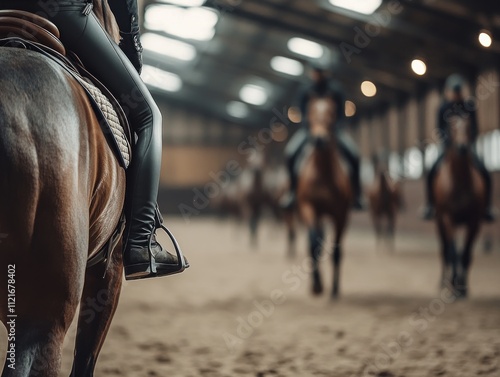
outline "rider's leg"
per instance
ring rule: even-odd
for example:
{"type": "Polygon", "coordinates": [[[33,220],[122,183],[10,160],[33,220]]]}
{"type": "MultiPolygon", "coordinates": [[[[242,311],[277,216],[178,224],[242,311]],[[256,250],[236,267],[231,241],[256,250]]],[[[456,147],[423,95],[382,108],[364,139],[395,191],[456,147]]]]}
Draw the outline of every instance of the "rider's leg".
{"type": "MultiPolygon", "coordinates": [[[[47,17],[59,27],[61,34],[61,39],[67,48],[75,52],[90,71],[113,92],[122,105],[137,136],[137,142],[133,150],[133,161],[127,173],[127,218],[128,222],[127,243],[124,256],[126,278],[133,279],[151,276],[150,265],[155,264],[159,276],[171,273],[177,266],[177,257],[168,253],[153,239],[151,254],[148,245],[148,240],[155,230],[156,218],[156,204],[159,182],[162,146],[162,125],[161,114],[151,95],[133,65],[103,29],[93,13],[87,16],[82,15],[83,5],[60,5],[58,11],[47,17]]],[[[43,11],[37,3],[16,0],[14,8],[23,9],[38,12],[43,11]]]]}
{"type": "Polygon", "coordinates": [[[475,152],[473,155],[475,165],[481,174],[484,180],[485,184],[487,203],[487,207],[485,215],[484,214],[484,219],[491,222],[495,220],[495,216],[493,208],[492,197],[492,181],[491,176],[483,161],[479,157],[475,152]]]}
{"type": "Polygon", "coordinates": [[[364,207],[362,195],[362,190],[360,172],[360,155],[357,147],[355,143],[347,132],[343,131],[339,131],[337,134],[337,141],[339,149],[341,153],[345,158],[351,167],[351,180],[355,197],[354,204],[354,208],[359,209],[363,209],[364,207]]]}
{"type": "Polygon", "coordinates": [[[282,207],[286,208],[290,208],[294,205],[295,201],[295,195],[297,187],[298,181],[297,174],[295,170],[295,166],[297,159],[306,143],[308,138],[308,133],[307,128],[303,127],[296,132],[290,140],[287,145],[285,149],[285,153],[287,170],[289,175],[290,185],[288,193],[284,197],[281,202],[282,207]]]}
{"type": "Polygon", "coordinates": [[[168,253],[153,239],[152,250],[148,246],[149,240],[155,230],[156,220],[156,207],[161,166],[162,144],[162,121],[161,114],[154,100],[134,67],[118,46],[110,40],[93,14],[89,16],[85,30],[80,42],[75,46],[67,46],[76,52],[90,71],[94,73],[118,98],[127,113],[137,138],[133,151],[133,159],[127,173],[127,195],[126,212],[128,221],[124,259],[126,277],[131,279],[149,276],[151,272],[149,264],[150,252],[155,263],[158,275],[166,275],[176,270],[177,258],[168,253]],[[110,67],[114,75],[109,75],[110,67]]]}

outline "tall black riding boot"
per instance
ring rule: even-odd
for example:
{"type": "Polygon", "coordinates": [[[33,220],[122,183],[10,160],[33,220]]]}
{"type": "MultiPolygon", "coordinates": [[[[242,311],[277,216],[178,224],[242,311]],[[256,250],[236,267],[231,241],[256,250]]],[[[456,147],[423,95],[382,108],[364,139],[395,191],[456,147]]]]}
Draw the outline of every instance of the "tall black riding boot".
{"type": "Polygon", "coordinates": [[[149,277],[170,275],[181,271],[188,266],[187,261],[179,261],[178,257],[169,253],[157,242],[154,234],[161,221],[157,209],[157,200],[161,160],[162,144],[161,114],[155,114],[155,123],[160,122],[152,127],[144,127],[135,130],[138,135],[138,141],[134,147],[132,163],[127,173],[127,188],[126,211],[127,217],[126,246],[124,252],[124,258],[125,276],[127,280],[139,279],[149,277]]]}
{"type": "Polygon", "coordinates": [[[285,150],[286,160],[286,165],[289,176],[289,180],[290,184],[289,189],[281,199],[279,204],[282,208],[287,210],[294,207],[296,199],[296,193],[298,182],[298,176],[295,167],[297,160],[308,140],[308,131],[305,127],[298,130],[290,140],[285,150]]]}
{"type": "Polygon", "coordinates": [[[434,176],[433,169],[431,169],[428,173],[426,177],[426,204],[422,212],[422,219],[426,220],[430,220],[434,218],[434,211],[435,213],[434,207],[433,186],[434,176]]]}
{"type": "Polygon", "coordinates": [[[280,206],[284,209],[291,209],[295,204],[296,199],[297,181],[297,176],[295,172],[295,167],[296,156],[292,155],[287,158],[286,165],[289,177],[289,189],[281,199],[280,202],[280,206]]]}
{"type": "Polygon", "coordinates": [[[354,209],[363,210],[365,207],[362,196],[362,189],[360,173],[360,163],[359,159],[352,159],[351,161],[352,169],[351,180],[353,187],[354,194],[355,196],[353,205],[354,209]]]}
{"type": "Polygon", "coordinates": [[[433,220],[435,212],[434,205],[434,198],[433,187],[434,179],[436,175],[438,168],[443,158],[444,154],[442,152],[438,157],[427,174],[426,179],[426,204],[422,212],[421,216],[423,220],[433,220]]]}

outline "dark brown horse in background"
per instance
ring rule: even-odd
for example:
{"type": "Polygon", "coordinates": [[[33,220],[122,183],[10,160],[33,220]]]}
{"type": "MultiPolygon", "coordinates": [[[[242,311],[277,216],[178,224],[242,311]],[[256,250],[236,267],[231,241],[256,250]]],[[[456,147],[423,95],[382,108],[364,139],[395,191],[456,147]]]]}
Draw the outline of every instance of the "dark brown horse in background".
{"type": "MultiPolygon", "coordinates": [[[[1,376],[32,377],[58,377],[64,338],[80,304],[80,310],[72,377],[93,376],[95,364],[117,306],[122,280],[122,261],[121,242],[117,245],[104,278],[105,267],[101,264],[87,270],[87,260],[107,242],[120,219],[125,195],[125,174],[108,146],[100,126],[85,93],[78,83],[61,68],[42,55],[24,49],[0,48],[0,55],[0,179],[0,233],[6,235],[0,244],[0,268],[5,278],[8,271],[13,272],[8,292],[7,278],[0,285],[1,317],[9,332],[15,330],[15,369],[10,369],[9,353],[1,376]],[[15,291],[15,309],[7,306],[7,296],[15,291]],[[7,317],[14,312],[17,317],[7,317]]],[[[94,11],[103,22],[103,3],[107,16],[106,30],[118,42],[119,32],[107,2],[95,0],[94,11]]]]}
{"type": "Polygon", "coordinates": [[[402,199],[399,184],[391,179],[386,170],[379,169],[376,178],[371,186],[368,190],[368,197],[371,217],[374,225],[376,235],[378,240],[384,240],[388,242],[392,252],[394,248],[394,238],[397,213],[402,204],[402,199]]]}
{"type": "Polygon", "coordinates": [[[299,212],[309,231],[309,245],[312,264],[313,283],[312,290],[314,294],[322,293],[323,287],[318,265],[325,239],[324,234],[323,219],[328,218],[332,220],[334,225],[334,241],[332,257],[333,267],[333,284],[331,297],[336,298],[339,293],[339,277],[342,252],[341,246],[343,235],[347,225],[349,210],[352,204],[353,197],[348,172],[341,161],[334,135],[334,128],[336,121],[336,110],[337,104],[329,97],[311,99],[308,108],[308,120],[311,136],[313,140],[311,154],[305,160],[299,174],[297,197],[299,212]]]}
{"type": "Polygon", "coordinates": [[[240,200],[241,212],[249,225],[251,246],[256,246],[258,238],[258,230],[261,220],[265,214],[269,213],[276,219],[281,218],[281,210],[279,206],[280,189],[279,182],[276,182],[278,169],[273,169],[266,164],[265,154],[260,152],[253,155],[239,177],[240,200]]]}
{"type": "Polygon", "coordinates": [[[487,206],[485,183],[474,164],[470,131],[470,123],[468,119],[456,116],[450,119],[450,139],[442,162],[436,177],[433,187],[435,201],[437,226],[441,242],[443,267],[442,272],[442,284],[453,288],[457,295],[467,297],[467,284],[468,272],[471,262],[471,256],[475,240],[479,232],[482,218],[487,206]],[[466,234],[464,246],[460,254],[456,244],[455,234],[459,226],[465,227],[466,234]]]}
{"type": "Polygon", "coordinates": [[[267,200],[264,185],[264,163],[263,156],[259,156],[245,168],[240,178],[241,187],[241,202],[242,210],[245,219],[248,223],[250,232],[250,242],[252,246],[256,246],[257,242],[257,236],[258,226],[261,218],[265,203],[267,200]]]}

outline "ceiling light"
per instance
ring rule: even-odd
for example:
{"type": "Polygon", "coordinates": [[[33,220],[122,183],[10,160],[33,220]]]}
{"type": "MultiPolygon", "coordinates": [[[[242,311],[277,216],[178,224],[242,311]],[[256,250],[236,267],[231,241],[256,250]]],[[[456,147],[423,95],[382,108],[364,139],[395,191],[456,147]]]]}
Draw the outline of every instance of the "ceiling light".
{"type": "Polygon", "coordinates": [[[205,2],[205,0],[160,0],[160,2],[165,3],[173,4],[175,5],[187,7],[193,7],[202,6],[205,2]]]}
{"type": "Polygon", "coordinates": [[[276,56],[271,59],[271,66],[275,71],[283,73],[294,76],[298,76],[302,75],[304,71],[304,67],[302,63],[296,60],[295,60],[280,56],[276,56]]]}
{"type": "Polygon", "coordinates": [[[346,101],[345,102],[345,113],[346,117],[351,117],[355,115],[356,111],[356,106],[354,103],[354,102],[348,100],[346,101]]]}
{"type": "Polygon", "coordinates": [[[142,71],[141,76],[144,82],[148,85],[165,91],[174,92],[179,91],[182,87],[182,81],[179,76],[173,73],[165,71],[161,69],[148,65],[144,65],[142,71]]]}
{"type": "Polygon", "coordinates": [[[161,55],[183,61],[192,61],[196,56],[196,49],[192,45],[173,39],[165,37],[152,33],[146,33],[142,35],[141,40],[144,49],[161,55]]]}
{"type": "Polygon", "coordinates": [[[382,3],[382,0],[328,0],[332,5],[352,11],[359,13],[368,15],[373,13],[379,8],[382,3]]]}
{"type": "Polygon", "coordinates": [[[490,34],[486,31],[483,31],[479,34],[478,39],[479,41],[482,46],[487,48],[491,46],[492,42],[492,39],[490,34]]]}
{"type": "Polygon", "coordinates": [[[237,118],[244,118],[248,116],[249,114],[249,109],[247,105],[241,102],[237,101],[232,101],[227,104],[226,109],[229,115],[230,115],[237,118]]]}
{"type": "Polygon", "coordinates": [[[427,69],[426,65],[422,60],[418,59],[414,59],[411,63],[411,67],[415,74],[419,75],[423,75],[426,73],[426,69],[427,69]]]}
{"type": "Polygon", "coordinates": [[[150,30],[160,31],[182,38],[203,41],[211,40],[215,33],[215,25],[217,24],[219,17],[217,13],[210,9],[201,7],[183,8],[176,6],[155,4],[147,7],[145,11],[145,27],[150,30]]]}
{"type": "Polygon", "coordinates": [[[363,94],[367,97],[374,97],[377,91],[376,87],[374,83],[370,81],[363,81],[361,85],[361,90],[363,94]]]}
{"type": "Polygon", "coordinates": [[[239,95],[241,99],[245,102],[250,104],[259,106],[265,104],[268,98],[265,88],[261,86],[253,84],[247,84],[241,88],[239,95]]]}
{"type": "Polygon", "coordinates": [[[289,40],[287,45],[290,51],[302,55],[312,58],[321,58],[324,54],[324,47],[317,43],[306,39],[294,37],[289,40]]]}

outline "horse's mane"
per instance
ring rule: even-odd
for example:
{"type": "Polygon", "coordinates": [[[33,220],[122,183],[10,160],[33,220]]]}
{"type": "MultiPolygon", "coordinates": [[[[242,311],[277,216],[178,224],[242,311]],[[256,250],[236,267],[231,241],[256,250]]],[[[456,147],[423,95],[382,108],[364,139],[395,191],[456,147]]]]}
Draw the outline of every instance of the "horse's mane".
{"type": "Polygon", "coordinates": [[[96,16],[105,29],[111,37],[118,44],[120,40],[120,31],[118,25],[109,5],[107,0],[93,0],[93,10],[96,16]]]}

